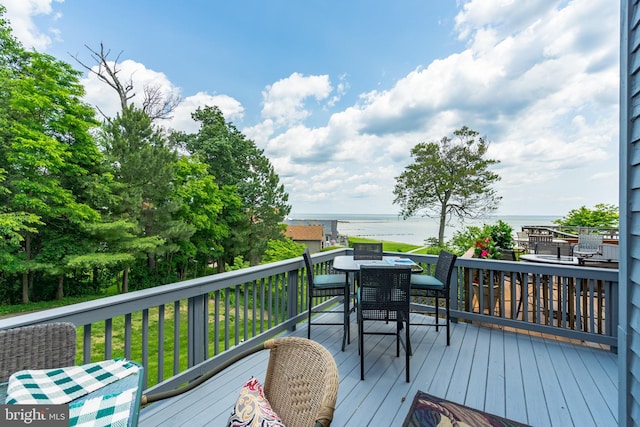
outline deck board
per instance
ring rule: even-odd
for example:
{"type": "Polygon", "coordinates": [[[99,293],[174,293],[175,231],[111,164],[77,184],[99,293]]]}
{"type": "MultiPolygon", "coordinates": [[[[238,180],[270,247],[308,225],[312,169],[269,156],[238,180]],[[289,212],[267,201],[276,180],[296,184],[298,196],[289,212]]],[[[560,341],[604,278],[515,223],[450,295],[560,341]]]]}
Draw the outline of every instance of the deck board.
{"type": "MultiPolygon", "coordinates": [[[[609,351],[526,334],[464,323],[452,323],[451,345],[447,348],[444,328],[437,333],[433,327],[411,325],[411,342],[414,354],[411,359],[411,383],[405,383],[405,363],[403,349],[399,358],[395,356],[395,339],[391,336],[366,335],[365,340],[365,380],[361,382],[356,321],[351,321],[351,342],[343,353],[340,349],[343,330],[338,326],[315,326],[310,337],[325,346],[333,355],[339,370],[340,382],[333,426],[401,426],[415,394],[419,390],[492,413],[536,426],[558,426],[617,425],[617,356],[609,351]]],[[[225,425],[241,386],[253,375],[262,381],[266,370],[268,352],[260,352],[231,367],[189,393],[151,405],[140,411],[140,427],[225,425]]],[[[306,323],[290,334],[306,338],[306,323]]],[[[416,322],[426,321],[427,317],[417,315],[416,322]]]]}
{"type": "MultiPolygon", "coordinates": [[[[527,419],[527,405],[525,400],[524,383],[522,371],[522,360],[519,349],[520,345],[516,334],[510,333],[504,333],[499,337],[503,339],[504,351],[504,389],[505,391],[502,402],[496,401],[493,405],[501,404],[505,409],[505,417],[512,419],[518,418],[523,419],[527,419]]],[[[487,406],[486,411],[493,413],[487,406]]]]}
{"type": "Polygon", "coordinates": [[[490,348],[488,354],[488,367],[486,371],[487,378],[486,391],[484,398],[484,410],[491,413],[501,416],[506,416],[505,399],[505,344],[504,335],[500,329],[491,329],[489,338],[490,348]]]}

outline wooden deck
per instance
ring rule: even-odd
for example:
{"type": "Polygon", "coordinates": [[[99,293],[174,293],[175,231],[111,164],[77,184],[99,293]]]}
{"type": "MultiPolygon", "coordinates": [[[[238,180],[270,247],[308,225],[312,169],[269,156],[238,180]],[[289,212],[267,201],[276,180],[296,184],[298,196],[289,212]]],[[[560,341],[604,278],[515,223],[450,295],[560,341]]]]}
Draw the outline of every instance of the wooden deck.
{"type": "MultiPolygon", "coordinates": [[[[452,323],[451,346],[447,347],[443,328],[437,334],[433,327],[411,326],[411,334],[414,353],[411,359],[411,383],[405,382],[403,353],[396,359],[394,338],[390,336],[365,336],[365,381],[360,380],[356,317],[352,315],[351,344],[341,352],[341,326],[315,326],[311,338],[321,343],[333,354],[340,373],[340,387],[332,426],[401,426],[416,392],[420,390],[478,409],[535,426],[617,426],[617,356],[609,351],[528,334],[462,323],[452,323]]],[[[190,392],[172,399],[151,405],[140,412],[139,425],[143,427],[168,426],[225,426],[240,388],[252,375],[263,381],[268,352],[259,352],[190,392]]],[[[306,323],[291,335],[306,337],[306,323]]],[[[427,317],[414,315],[416,321],[431,320],[427,317]]],[[[383,323],[374,327],[386,327],[383,323]]]]}

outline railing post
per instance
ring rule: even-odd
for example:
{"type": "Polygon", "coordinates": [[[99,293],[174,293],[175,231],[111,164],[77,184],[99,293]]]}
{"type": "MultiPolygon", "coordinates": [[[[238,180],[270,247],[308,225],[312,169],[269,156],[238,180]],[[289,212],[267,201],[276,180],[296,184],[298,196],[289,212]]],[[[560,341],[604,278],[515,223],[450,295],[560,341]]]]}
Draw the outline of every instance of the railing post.
{"type": "Polygon", "coordinates": [[[206,334],[205,319],[204,317],[207,294],[192,297],[188,299],[188,366],[191,367],[205,360],[206,334]]]}
{"type": "MultiPolygon", "coordinates": [[[[459,300],[458,295],[460,286],[458,278],[458,268],[454,266],[451,276],[448,299],[449,297],[450,310],[459,310],[459,300]]],[[[459,319],[451,315],[450,320],[455,323],[459,319]]],[[[435,309],[439,311],[439,307],[435,309]]]]}

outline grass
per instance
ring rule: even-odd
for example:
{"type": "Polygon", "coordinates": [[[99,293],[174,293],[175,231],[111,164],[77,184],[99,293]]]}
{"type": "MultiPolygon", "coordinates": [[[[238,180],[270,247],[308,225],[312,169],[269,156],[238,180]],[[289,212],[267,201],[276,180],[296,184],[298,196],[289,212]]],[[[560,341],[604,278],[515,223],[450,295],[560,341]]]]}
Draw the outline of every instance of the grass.
{"type": "MultiPolygon", "coordinates": [[[[158,335],[160,328],[159,308],[155,307],[148,310],[148,357],[146,369],[148,380],[147,387],[157,384],[159,379],[158,372],[159,368],[158,335]]],[[[236,334],[235,325],[235,315],[234,310],[226,317],[224,311],[224,301],[221,301],[219,314],[220,326],[219,336],[216,343],[213,327],[215,314],[213,297],[209,303],[209,326],[208,353],[210,357],[224,350],[224,322],[228,317],[229,329],[229,341],[232,346],[236,334]]],[[[160,380],[168,378],[174,375],[173,367],[176,360],[174,353],[174,319],[176,315],[173,305],[165,305],[163,318],[164,333],[162,373],[160,380]]],[[[178,372],[186,370],[188,366],[188,355],[187,351],[188,337],[187,301],[183,299],[180,303],[179,342],[179,349],[177,357],[178,372]]],[[[131,313],[131,345],[129,359],[142,362],[142,339],[143,329],[142,312],[131,313]]],[[[125,329],[126,323],[125,316],[119,316],[112,319],[112,332],[111,336],[112,350],[111,358],[125,357],[125,329]]],[[[91,324],[91,362],[97,362],[105,359],[105,322],[91,324]]],[[[79,329],[76,350],[76,364],[84,363],[83,353],[84,337],[79,329]]],[[[238,335],[244,337],[244,319],[240,319],[238,335]]],[[[248,319],[249,337],[254,323],[252,318],[248,319]]],[[[264,329],[268,327],[265,320],[264,329]]],[[[255,327],[259,330],[259,324],[255,327]]]]}
{"type": "Polygon", "coordinates": [[[378,242],[382,242],[383,246],[383,251],[388,252],[400,252],[407,253],[409,252],[417,254],[439,254],[439,248],[429,247],[403,243],[363,238],[355,237],[349,237],[349,244],[351,247],[353,243],[358,243],[362,242],[367,243],[378,242]]]}
{"type": "Polygon", "coordinates": [[[54,308],[66,306],[73,304],[94,300],[118,294],[114,285],[101,294],[79,296],[69,297],[65,297],[60,300],[46,301],[31,302],[27,304],[0,305],[0,318],[4,317],[8,317],[12,315],[24,314],[54,308]]]}

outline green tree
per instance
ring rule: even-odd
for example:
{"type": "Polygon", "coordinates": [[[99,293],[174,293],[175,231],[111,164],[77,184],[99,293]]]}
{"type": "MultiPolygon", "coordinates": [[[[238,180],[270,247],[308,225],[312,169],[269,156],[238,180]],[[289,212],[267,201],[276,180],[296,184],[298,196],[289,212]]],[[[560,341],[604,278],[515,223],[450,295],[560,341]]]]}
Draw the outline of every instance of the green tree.
{"type": "Polygon", "coordinates": [[[93,280],[96,284],[99,271],[114,269],[122,273],[117,290],[126,293],[129,289],[129,271],[135,264],[136,260],[146,258],[147,254],[163,244],[164,240],[159,236],[140,236],[138,223],[120,219],[112,222],[100,222],[86,225],[85,232],[95,243],[91,247],[94,251],[87,250],[83,253],[79,251],[67,258],[67,264],[69,268],[93,272],[93,280]]]}
{"type": "Polygon", "coordinates": [[[479,133],[465,126],[453,133],[456,138],[443,137],[439,142],[419,143],[410,152],[414,160],[396,179],[394,204],[399,204],[404,219],[420,212],[425,216],[439,219],[438,243],[441,247],[444,243],[445,227],[449,220],[455,217],[460,219],[481,217],[496,209],[501,198],[491,186],[500,179],[499,175],[491,171],[489,167],[500,161],[486,158],[489,143],[484,137],[478,137],[479,133]]]}
{"type": "Polygon", "coordinates": [[[581,206],[580,208],[570,210],[566,216],[560,219],[554,220],[554,223],[564,226],[597,227],[608,228],[617,228],[619,225],[619,210],[617,206],[609,204],[600,203],[595,205],[594,208],[590,209],[585,206],[581,206]]]}
{"type": "Polygon", "coordinates": [[[59,277],[64,268],[64,247],[58,247],[58,255],[55,259],[45,256],[47,252],[52,253],[54,244],[61,235],[75,232],[83,223],[99,220],[99,214],[85,202],[90,197],[80,194],[88,188],[84,181],[93,182],[90,174],[99,175],[90,168],[101,156],[90,136],[89,129],[96,125],[93,109],[81,101],[85,90],[79,82],[79,73],[66,64],[48,55],[23,51],[19,44],[6,39],[11,37],[7,26],[0,31],[0,53],[1,63],[10,65],[1,67],[0,76],[0,102],[2,106],[0,138],[0,170],[5,176],[0,193],[0,209],[15,227],[12,231],[20,233],[20,247],[10,259],[11,264],[4,272],[13,271],[21,276],[22,300],[26,304],[30,299],[30,292],[34,283],[42,284],[41,280],[33,281],[35,272],[59,277]],[[49,233],[44,240],[40,235],[45,228],[49,233]]]}
{"type": "Polygon", "coordinates": [[[101,139],[105,154],[113,169],[114,183],[113,192],[117,197],[117,203],[110,207],[114,219],[122,219],[139,224],[138,236],[160,236],[164,243],[150,249],[147,255],[147,265],[150,271],[156,269],[156,256],[161,255],[165,256],[178,248],[174,241],[190,237],[195,230],[176,218],[176,213],[180,208],[180,204],[175,195],[176,170],[178,157],[176,150],[171,148],[161,131],[153,128],[151,120],[142,110],[130,106],[105,124],[101,139]]]}
{"type": "Polygon", "coordinates": [[[206,274],[206,269],[211,260],[221,256],[225,252],[222,243],[231,233],[229,225],[224,218],[225,209],[235,206],[239,208],[241,204],[234,187],[219,188],[213,176],[209,174],[207,165],[196,158],[186,156],[179,159],[177,167],[177,173],[176,196],[181,200],[180,217],[188,224],[192,225],[196,231],[190,239],[182,242],[181,250],[176,260],[179,278],[186,279],[190,264],[194,264],[193,273],[195,277],[200,266],[202,274],[206,274]]]}
{"type": "Polygon", "coordinates": [[[223,189],[229,186],[235,188],[242,204],[240,208],[232,205],[222,216],[231,233],[223,242],[224,251],[215,262],[221,270],[227,264],[232,265],[237,256],[241,256],[253,265],[259,263],[269,240],[284,238],[280,222],[289,213],[291,208],[288,204],[288,195],[268,159],[264,156],[263,151],[257,148],[254,142],[248,139],[231,124],[227,122],[218,107],[205,107],[196,111],[192,116],[201,126],[197,134],[187,135],[175,135],[176,139],[182,141],[189,152],[198,156],[209,166],[209,173],[214,176],[219,187],[223,189]]]}

